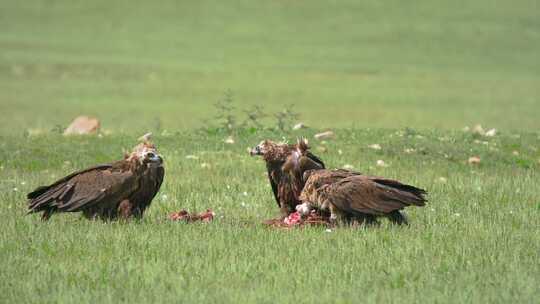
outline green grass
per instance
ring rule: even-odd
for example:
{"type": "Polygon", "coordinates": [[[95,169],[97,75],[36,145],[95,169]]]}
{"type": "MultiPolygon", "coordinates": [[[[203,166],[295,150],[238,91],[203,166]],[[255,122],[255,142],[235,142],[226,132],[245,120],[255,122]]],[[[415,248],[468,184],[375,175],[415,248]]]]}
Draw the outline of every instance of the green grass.
{"type": "MultiPolygon", "coordinates": [[[[0,302],[173,302],[336,302],[382,302],[533,303],[539,296],[540,209],[539,164],[540,133],[504,133],[493,138],[479,138],[464,132],[395,130],[338,130],[336,140],[327,142],[328,153],[319,152],[330,168],[349,164],[366,173],[392,177],[428,189],[430,203],[424,208],[407,209],[411,225],[403,228],[390,226],[385,220],[380,228],[354,229],[343,228],[327,233],[323,227],[287,231],[264,228],[259,222],[278,214],[265,174],[262,160],[249,157],[245,149],[263,138],[281,138],[281,134],[265,131],[250,135],[239,134],[235,145],[223,144],[224,134],[208,134],[190,131],[155,138],[165,159],[167,172],[164,186],[142,222],[114,223],[90,222],[75,214],[57,215],[45,224],[36,215],[26,216],[24,194],[36,186],[48,182],[78,168],[118,158],[122,150],[134,145],[132,136],[68,138],[53,135],[25,138],[6,136],[1,138],[0,205],[1,230],[0,235],[0,302]],[[218,218],[210,224],[185,224],[168,221],[167,214],[182,208],[198,211],[213,207],[218,218]],[[470,155],[478,155],[483,160],[478,167],[466,163],[470,155]],[[382,168],[375,165],[377,159],[383,159],[390,167],[382,168]],[[373,142],[382,145],[381,151],[368,148],[373,142]],[[403,153],[406,148],[416,149],[413,153],[403,153]],[[199,159],[187,159],[186,155],[197,155],[199,159]]],[[[313,140],[313,150],[317,150],[321,143],[313,140]]],[[[301,134],[311,138],[312,130],[301,134]]]]}
{"type": "MultiPolygon", "coordinates": [[[[0,201],[0,303],[117,302],[245,302],[432,303],[534,303],[540,296],[540,186],[540,55],[540,16],[537,1],[263,1],[161,1],[157,4],[146,1],[0,1],[0,201]],[[429,206],[407,210],[411,223],[409,227],[391,227],[385,221],[381,227],[355,230],[344,228],[326,232],[322,227],[287,231],[264,228],[259,222],[278,214],[261,160],[249,158],[245,149],[266,138],[293,140],[302,134],[312,139],[315,131],[332,128],[338,137],[325,144],[329,152],[320,152],[321,143],[313,140],[313,148],[331,168],[351,165],[363,172],[395,178],[429,190],[429,206]],[[36,215],[25,216],[25,193],[75,170],[119,158],[148,129],[157,134],[156,141],[165,158],[167,171],[164,186],[143,221],[124,223],[89,222],[73,214],[54,216],[50,222],[41,223],[36,215]],[[272,114],[290,104],[313,129],[285,135],[275,131],[237,131],[234,145],[224,144],[226,133],[200,131],[203,121],[215,115],[213,104],[229,89],[233,92],[237,116],[250,106],[261,103],[272,114]],[[100,117],[105,136],[64,138],[52,131],[81,113],[100,117]],[[182,208],[199,211],[213,207],[218,219],[207,225],[169,222],[166,215],[182,208]],[[455,130],[478,123],[499,130],[498,136],[486,138],[455,130]],[[466,163],[470,156],[481,156],[478,167],[466,163]],[[375,166],[379,158],[390,165],[386,168],[375,166]],[[377,142],[382,150],[367,148],[377,142]]],[[[264,126],[276,126],[271,117],[263,119],[264,126]]]]}
{"type": "Polygon", "coordinates": [[[28,128],[50,129],[58,124],[65,126],[74,116],[84,113],[100,116],[105,129],[115,130],[149,129],[158,118],[165,129],[173,130],[199,125],[225,90],[231,89],[240,105],[265,104],[269,111],[275,111],[287,104],[294,104],[306,123],[320,127],[403,127],[456,129],[477,123],[508,130],[540,128],[540,21],[537,1],[416,1],[412,3],[399,1],[273,1],[258,3],[250,1],[161,1],[159,5],[145,1],[99,1],[0,1],[0,103],[3,113],[10,113],[9,119],[0,120],[0,132],[7,133],[28,128]]]}

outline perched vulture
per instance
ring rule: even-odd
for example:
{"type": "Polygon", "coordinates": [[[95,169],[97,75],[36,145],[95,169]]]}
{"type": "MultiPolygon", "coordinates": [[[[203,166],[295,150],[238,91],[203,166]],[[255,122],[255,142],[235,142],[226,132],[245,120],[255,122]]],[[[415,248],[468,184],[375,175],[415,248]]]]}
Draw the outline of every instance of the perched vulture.
{"type": "Polygon", "coordinates": [[[341,169],[336,170],[314,169],[309,168],[316,166],[308,157],[305,149],[299,147],[296,152],[291,153],[285,165],[283,166],[293,180],[301,174],[304,186],[299,198],[302,204],[297,206],[296,210],[303,214],[308,214],[312,208],[330,212],[330,220],[335,223],[357,221],[369,223],[376,223],[376,217],[383,216],[397,224],[407,224],[407,220],[399,210],[412,205],[417,206],[424,206],[426,201],[425,197],[426,191],[397,181],[381,177],[367,176],[360,173],[341,169]]]}
{"type": "Polygon", "coordinates": [[[42,220],[48,220],[53,213],[62,212],[82,212],[85,217],[89,219],[99,218],[104,220],[120,218],[128,218],[132,217],[141,218],[154,197],[158,192],[163,181],[164,175],[163,161],[153,144],[146,142],[136,146],[131,153],[126,155],[124,159],[108,164],[99,165],[73,173],[48,186],[42,186],[27,195],[29,213],[42,212],[42,220]]]}
{"type": "Polygon", "coordinates": [[[274,195],[276,201],[283,217],[284,217],[295,211],[296,206],[300,203],[299,197],[303,187],[303,183],[301,174],[297,176],[291,176],[291,174],[285,174],[283,166],[292,153],[298,153],[297,151],[304,151],[304,158],[309,159],[309,169],[324,169],[325,165],[319,158],[308,151],[308,147],[307,140],[301,139],[296,144],[292,145],[280,143],[275,143],[269,140],[265,140],[251,150],[250,153],[252,156],[257,155],[262,156],[266,164],[269,179],[274,195]]]}

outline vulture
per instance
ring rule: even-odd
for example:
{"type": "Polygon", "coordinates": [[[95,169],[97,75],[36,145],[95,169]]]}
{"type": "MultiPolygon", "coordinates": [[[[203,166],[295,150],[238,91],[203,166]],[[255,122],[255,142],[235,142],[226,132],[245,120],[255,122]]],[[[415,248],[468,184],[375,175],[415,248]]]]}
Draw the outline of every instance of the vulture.
{"type": "Polygon", "coordinates": [[[60,212],[81,212],[88,219],[101,219],[106,220],[136,218],[141,218],[160,188],[164,178],[163,160],[152,143],[147,141],[136,146],[131,153],[125,155],[123,159],[109,164],[97,165],[71,174],[47,186],[39,187],[27,195],[29,213],[42,212],[41,220],[48,220],[52,214],[60,212]]]}
{"type": "Polygon", "coordinates": [[[355,221],[369,223],[377,223],[376,217],[387,217],[393,224],[407,224],[407,218],[399,211],[409,206],[424,206],[426,201],[425,197],[427,193],[425,190],[390,179],[379,177],[364,175],[358,172],[341,169],[334,170],[318,169],[316,164],[307,155],[307,150],[300,145],[295,152],[291,153],[283,167],[293,181],[300,175],[304,186],[298,199],[302,202],[295,209],[305,216],[314,208],[324,212],[330,213],[330,221],[334,224],[355,221]]]}
{"type": "Polygon", "coordinates": [[[291,155],[300,151],[304,151],[303,157],[309,160],[309,169],[324,169],[325,165],[321,159],[310,152],[307,140],[303,139],[299,139],[296,144],[276,143],[269,140],[265,140],[250,150],[251,157],[257,155],[262,157],[265,161],[269,180],[276,201],[280,210],[282,217],[285,217],[296,210],[296,206],[300,203],[299,197],[303,187],[302,175],[294,176],[284,173],[284,169],[291,172],[290,168],[282,168],[291,155]]]}

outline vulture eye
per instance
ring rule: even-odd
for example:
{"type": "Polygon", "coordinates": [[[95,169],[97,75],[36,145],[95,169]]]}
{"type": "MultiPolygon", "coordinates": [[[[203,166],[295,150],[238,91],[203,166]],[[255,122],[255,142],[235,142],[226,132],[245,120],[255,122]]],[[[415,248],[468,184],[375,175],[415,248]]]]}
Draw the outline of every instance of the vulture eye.
{"type": "Polygon", "coordinates": [[[149,158],[155,158],[156,156],[154,153],[150,152],[145,155],[149,158]]]}

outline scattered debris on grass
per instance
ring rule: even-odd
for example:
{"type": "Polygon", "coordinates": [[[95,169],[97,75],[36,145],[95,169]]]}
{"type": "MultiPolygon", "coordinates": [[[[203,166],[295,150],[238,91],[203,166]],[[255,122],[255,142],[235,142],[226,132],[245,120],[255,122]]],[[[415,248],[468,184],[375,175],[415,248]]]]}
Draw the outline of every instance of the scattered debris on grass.
{"type": "Polygon", "coordinates": [[[353,170],[354,168],[354,166],[350,164],[346,164],[341,168],[348,170],[353,170]]]}
{"type": "Polygon", "coordinates": [[[235,142],[234,138],[231,136],[227,137],[224,141],[225,143],[230,144],[234,144],[235,142]]]}
{"type": "Polygon", "coordinates": [[[201,166],[201,168],[206,169],[210,169],[211,167],[212,166],[208,163],[202,163],[201,166]]]}
{"type": "Polygon", "coordinates": [[[326,132],[319,133],[314,135],[314,138],[319,140],[328,139],[333,139],[335,136],[334,132],[330,131],[326,131],[326,132]]]}
{"type": "Polygon", "coordinates": [[[485,132],[485,136],[488,137],[492,137],[496,136],[497,132],[498,131],[494,128],[491,129],[485,132]]]}
{"type": "Polygon", "coordinates": [[[483,136],[485,135],[485,131],[481,125],[479,124],[478,124],[473,127],[472,132],[473,134],[477,134],[483,136]]]}
{"type": "Polygon", "coordinates": [[[293,130],[298,130],[307,128],[308,127],[304,124],[300,122],[293,126],[293,130]]]}
{"type": "Polygon", "coordinates": [[[381,144],[372,144],[368,146],[370,148],[376,150],[380,150],[383,148],[379,145],[381,144]]]}
{"type": "Polygon", "coordinates": [[[438,180],[438,182],[442,183],[446,183],[447,182],[447,178],[443,177],[439,177],[438,180]]]}
{"type": "Polygon", "coordinates": [[[342,155],[343,153],[344,152],[340,149],[337,151],[339,155],[342,155]]]}
{"type": "Polygon", "coordinates": [[[173,221],[184,221],[188,223],[196,222],[198,221],[205,222],[209,222],[213,220],[215,216],[215,213],[211,210],[213,209],[207,209],[206,212],[200,213],[192,213],[190,214],[187,210],[183,209],[177,212],[174,212],[169,215],[169,219],[173,221]]]}
{"type": "Polygon", "coordinates": [[[388,163],[387,165],[383,160],[377,160],[376,163],[377,166],[382,167],[388,167],[388,163]]]}
{"type": "Polygon", "coordinates": [[[480,157],[476,156],[473,156],[468,159],[468,163],[472,165],[476,165],[480,164],[481,160],[480,157]]]}
{"type": "Polygon", "coordinates": [[[515,150],[512,152],[512,155],[517,156],[519,156],[520,152],[519,154],[519,151],[515,150]]]}
{"type": "Polygon", "coordinates": [[[404,151],[405,153],[410,154],[416,151],[414,150],[416,149],[410,148],[405,148],[404,151]]]}
{"type": "Polygon", "coordinates": [[[198,156],[194,155],[188,155],[184,158],[189,159],[198,160],[199,158],[198,156]]]}
{"type": "Polygon", "coordinates": [[[473,143],[478,144],[489,145],[489,142],[485,141],[482,141],[477,139],[473,141],[475,142],[473,143]]]}
{"type": "Polygon", "coordinates": [[[488,137],[492,137],[496,136],[498,132],[497,131],[495,128],[492,128],[486,131],[482,126],[481,124],[477,124],[471,129],[467,126],[462,130],[465,132],[471,132],[471,133],[476,135],[488,137]]]}
{"type": "Polygon", "coordinates": [[[100,127],[100,123],[98,119],[93,117],[83,116],[77,116],[71,123],[68,127],[64,130],[63,135],[80,135],[93,134],[97,133],[100,127]]]}

